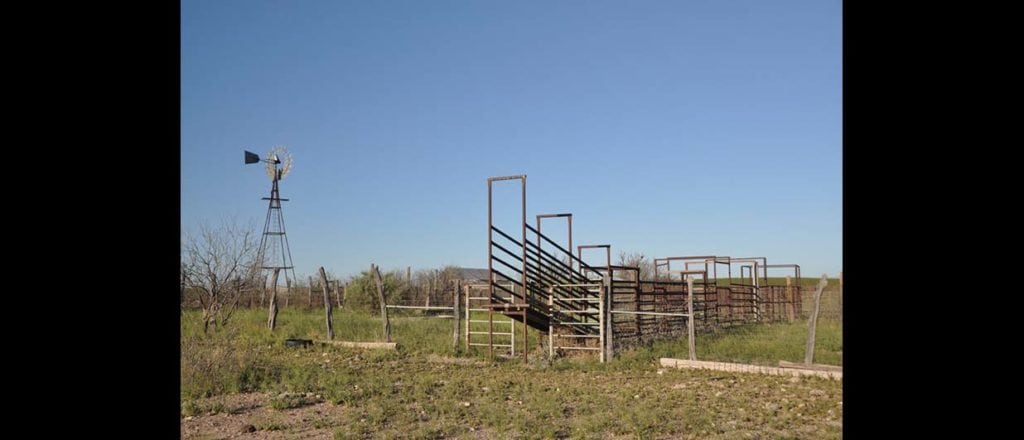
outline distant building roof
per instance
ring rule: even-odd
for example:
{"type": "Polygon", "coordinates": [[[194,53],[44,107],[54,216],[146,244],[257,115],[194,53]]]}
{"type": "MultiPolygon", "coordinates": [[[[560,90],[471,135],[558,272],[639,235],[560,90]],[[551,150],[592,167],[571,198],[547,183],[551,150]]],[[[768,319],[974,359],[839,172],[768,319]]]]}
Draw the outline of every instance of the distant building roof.
{"type": "Polygon", "coordinates": [[[458,271],[458,278],[464,280],[474,280],[487,282],[488,278],[488,269],[468,268],[463,268],[461,267],[457,269],[458,271]]]}

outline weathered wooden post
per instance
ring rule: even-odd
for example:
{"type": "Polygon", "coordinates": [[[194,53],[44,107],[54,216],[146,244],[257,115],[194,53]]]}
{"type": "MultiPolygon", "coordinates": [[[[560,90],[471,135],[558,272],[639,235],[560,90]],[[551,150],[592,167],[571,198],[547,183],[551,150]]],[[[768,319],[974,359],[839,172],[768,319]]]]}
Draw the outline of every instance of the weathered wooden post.
{"type": "Polygon", "coordinates": [[[687,276],[687,291],[688,297],[687,301],[688,303],[687,307],[688,311],[688,335],[689,357],[690,360],[696,360],[695,345],[695,329],[694,322],[693,299],[693,276],[687,276]]]}
{"type": "Polygon", "coordinates": [[[840,328],[842,327],[843,309],[842,305],[843,293],[843,272],[839,272],[839,316],[840,328]]]}
{"type": "Polygon", "coordinates": [[[329,340],[333,340],[334,333],[333,330],[333,322],[332,305],[329,299],[329,294],[328,281],[323,267],[319,267],[319,272],[323,289],[323,293],[326,315],[326,320],[328,336],[329,340]]]}
{"type": "Polygon", "coordinates": [[[815,344],[816,323],[819,312],[821,295],[828,282],[827,274],[823,274],[815,293],[814,300],[814,308],[808,323],[808,337],[805,354],[805,365],[811,365],[813,360],[815,344]]]}
{"type": "Polygon", "coordinates": [[[307,289],[308,293],[308,307],[312,309],[312,281],[313,283],[312,276],[308,277],[308,285],[307,289]]]}
{"type": "MultiPolygon", "coordinates": [[[[431,275],[429,283],[429,287],[426,298],[425,306],[429,308],[431,303],[431,299],[434,294],[436,289],[437,289],[438,279],[437,271],[435,270],[431,275]]],[[[427,310],[424,311],[426,314],[427,310]]]]}
{"type": "Polygon", "coordinates": [[[391,328],[389,320],[382,276],[378,268],[375,264],[371,264],[371,272],[374,277],[378,293],[380,304],[383,321],[383,327],[384,337],[386,342],[391,342],[391,328]]]}
{"type": "Polygon", "coordinates": [[[277,282],[280,268],[275,268],[272,276],[271,293],[268,317],[268,326],[271,331],[275,330],[276,322],[276,317],[278,313],[277,300],[277,282]]]}
{"type": "Polygon", "coordinates": [[[461,284],[460,280],[455,280],[453,295],[453,349],[455,353],[459,353],[459,333],[461,321],[460,308],[460,296],[461,284]]]}

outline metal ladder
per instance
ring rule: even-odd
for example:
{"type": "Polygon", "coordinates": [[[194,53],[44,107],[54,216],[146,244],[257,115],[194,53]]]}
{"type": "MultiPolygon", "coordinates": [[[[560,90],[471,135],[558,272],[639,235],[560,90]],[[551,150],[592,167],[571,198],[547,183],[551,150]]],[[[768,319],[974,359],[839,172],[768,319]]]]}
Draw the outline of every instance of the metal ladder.
{"type": "MultiPolygon", "coordinates": [[[[510,317],[499,314],[497,319],[491,314],[490,319],[473,319],[473,312],[489,312],[491,302],[486,285],[479,286],[468,286],[465,302],[465,318],[464,339],[467,352],[472,346],[506,348],[510,357],[515,355],[515,335],[516,321],[510,317]],[[472,329],[474,324],[488,324],[488,329],[483,331],[472,329]],[[493,336],[508,338],[508,343],[494,343],[493,336]],[[507,332],[496,332],[492,330],[495,324],[501,327],[509,327],[507,332]]],[[[511,301],[512,297],[507,298],[511,301]]]]}

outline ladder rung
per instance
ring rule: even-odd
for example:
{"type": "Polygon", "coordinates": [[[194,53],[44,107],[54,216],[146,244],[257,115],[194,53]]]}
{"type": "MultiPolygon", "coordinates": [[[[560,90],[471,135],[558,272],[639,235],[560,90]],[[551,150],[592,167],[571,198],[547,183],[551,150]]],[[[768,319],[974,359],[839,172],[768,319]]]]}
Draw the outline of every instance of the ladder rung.
{"type": "Polygon", "coordinates": [[[553,348],[557,349],[574,350],[590,350],[597,351],[601,350],[601,348],[581,347],[564,347],[556,346],[553,348]]]}
{"type": "MultiPolygon", "coordinates": [[[[493,323],[498,324],[510,324],[516,321],[512,320],[502,320],[500,321],[493,321],[493,323]]],[[[492,321],[484,320],[471,320],[468,322],[473,323],[489,323],[492,321]]]]}
{"type": "Polygon", "coordinates": [[[472,331],[468,333],[471,335],[482,335],[491,334],[497,336],[511,336],[514,334],[510,332],[509,333],[503,332],[495,332],[491,333],[485,332],[474,332],[472,331]]]}
{"type": "MultiPolygon", "coordinates": [[[[513,347],[509,344],[490,344],[491,347],[500,347],[498,348],[505,347],[509,348],[513,347]]],[[[489,344],[481,343],[471,343],[468,345],[473,346],[489,346],[489,344]]]]}

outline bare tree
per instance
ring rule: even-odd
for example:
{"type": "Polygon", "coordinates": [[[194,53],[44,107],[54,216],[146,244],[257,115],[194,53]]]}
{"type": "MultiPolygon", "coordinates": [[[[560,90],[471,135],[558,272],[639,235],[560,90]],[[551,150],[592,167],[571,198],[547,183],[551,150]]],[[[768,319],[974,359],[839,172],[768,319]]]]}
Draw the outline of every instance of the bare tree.
{"type": "Polygon", "coordinates": [[[204,334],[208,331],[210,325],[226,324],[239,303],[244,290],[258,288],[259,268],[256,260],[257,244],[254,233],[251,228],[240,227],[233,223],[223,222],[216,229],[205,223],[201,224],[197,233],[188,233],[182,243],[181,268],[184,287],[196,293],[203,310],[203,322],[204,334]]]}
{"type": "MultiPolygon", "coordinates": [[[[631,253],[620,251],[618,257],[618,265],[639,268],[639,272],[640,280],[653,280],[653,262],[644,255],[645,254],[635,252],[631,253]]],[[[634,277],[636,272],[630,271],[626,271],[625,276],[630,278],[634,277]]],[[[630,281],[638,281],[636,280],[630,279],[630,281]]]]}
{"type": "MultiPolygon", "coordinates": [[[[443,304],[448,305],[448,295],[452,281],[458,277],[458,270],[456,266],[449,265],[441,268],[424,269],[418,270],[412,276],[406,276],[405,281],[400,278],[395,278],[397,296],[389,295],[389,299],[395,298],[397,302],[419,305],[443,304]]],[[[412,273],[411,269],[407,269],[406,274],[412,273]]],[[[385,274],[385,281],[391,275],[385,274]]]]}

